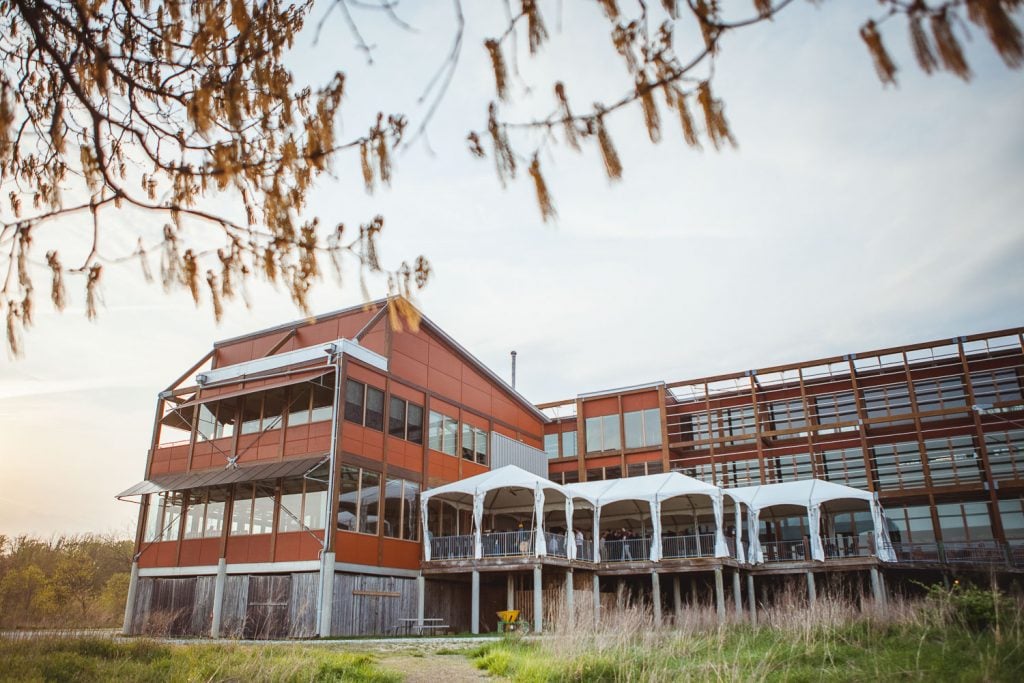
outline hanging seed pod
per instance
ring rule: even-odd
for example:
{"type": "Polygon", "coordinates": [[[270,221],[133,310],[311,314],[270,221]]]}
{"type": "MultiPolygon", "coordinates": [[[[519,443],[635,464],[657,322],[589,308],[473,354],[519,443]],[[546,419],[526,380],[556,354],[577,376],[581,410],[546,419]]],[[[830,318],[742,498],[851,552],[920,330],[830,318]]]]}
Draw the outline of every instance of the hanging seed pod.
{"type": "MultiPolygon", "coordinates": [[[[623,169],[617,153],[604,124],[603,113],[600,113],[596,118],[596,127],[598,142],[605,168],[607,177],[612,181],[621,179],[623,169]]],[[[597,111],[602,111],[598,105],[596,105],[597,111]]]]}
{"type": "Polygon", "coordinates": [[[938,54],[939,59],[943,68],[966,81],[970,79],[971,73],[958,40],[953,33],[945,7],[931,15],[930,23],[938,54]]]}
{"type": "Polygon", "coordinates": [[[635,93],[640,102],[644,117],[645,126],[652,143],[657,143],[661,140],[660,122],[660,118],[654,98],[653,91],[646,78],[646,75],[641,72],[637,78],[635,86],[635,93]]]}
{"type": "Polygon", "coordinates": [[[490,57],[495,82],[497,98],[502,101],[508,101],[508,77],[506,65],[502,54],[500,45],[497,40],[491,39],[487,39],[484,44],[490,57]]]}
{"type": "Polygon", "coordinates": [[[878,75],[883,84],[895,84],[895,75],[897,68],[885,48],[874,21],[870,20],[860,29],[860,34],[872,57],[878,75]]]}
{"type": "Polygon", "coordinates": [[[99,264],[94,264],[89,268],[86,289],[86,316],[88,320],[93,321],[97,319],[97,306],[100,301],[100,297],[98,289],[102,273],[102,266],[99,264]]]}
{"type": "Polygon", "coordinates": [[[555,208],[541,171],[538,155],[534,154],[531,164],[529,168],[529,172],[534,182],[536,196],[541,215],[544,222],[554,221],[557,217],[557,212],[555,208]]]}
{"type": "Polygon", "coordinates": [[[927,74],[931,74],[939,65],[931,48],[930,42],[922,24],[922,16],[920,11],[912,10],[908,16],[908,24],[911,45],[916,59],[920,68],[927,74]]]}
{"type": "Polygon", "coordinates": [[[563,82],[557,82],[555,85],[555,93],[558,100],[561,111],[563,128],[567,144],[576,151],[580,150],[577,132],[575,126],[563,82]]]}
{"type": "Polygon", "coordinates": [[[66,306],[66,291],[63,279],[63,269],[56,251],[54,250],[46,252],[47,264],[51,271],[51,300],[54,306],[57,311],[63,311],[66,306]]]}
{"type": "Polygon", "coordinates": [[[210,292],[213,311],[216,322],[220,322],[223,316],[223,308],[220,289],[217,276],[212,270],[207,270],[206,277],[206,281],[210,292]]]}
{"type": "Polygon", "coordinates": [[[546,29],[535,0],[522,0],[522,12],[527,18],[529,50],[531,54],[535,54],[547,39],[548,35],[546,29]]]}

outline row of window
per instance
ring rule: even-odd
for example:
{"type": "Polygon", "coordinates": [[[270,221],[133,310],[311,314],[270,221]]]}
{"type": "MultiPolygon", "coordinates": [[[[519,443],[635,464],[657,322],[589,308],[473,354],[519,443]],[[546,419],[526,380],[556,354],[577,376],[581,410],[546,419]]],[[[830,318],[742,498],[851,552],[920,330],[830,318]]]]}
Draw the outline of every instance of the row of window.
{"type": "MultiPolygon", "coordinates": [[[[801,398],[772,401],[759,406],[761,432],[786,431],[785,438],[795,438],[806,435],[804,430],[813,423],[824,426],[837,425],[832,431],[854,430],[858,417],[856,395],[851,391],[811,396],[808,400],[814,411],[810,416],[801,398]]],[[[750,442],[757,431],[753,405],[748,405],[673,416],[671,428],[673,440],[694,441],[725,439],[726,445],[750,442]]],[[[967,408],[967,393],[961,379],[953,378],[919,380],[912,383],[918,411],[926,412],[967,408]]],[[[991,404],[1022,401],[1022,392],[1018,376],[1014,369],[971,373],[970,380],[976,403],[991,404]]],[[[864,413],[867,418],[893,418],[913,411],[908,383],[903,382],[860,390],[864,413]]],[[[920,418],[925,422],[941,420],[941,415],[920,418]]],[[[910,424],[909,420],[887,422],[891,425],[910,424]]]]}
{"type": "MultiPolygon", "coordinates": [[[[229,536],[240,536],[273,533],[276,524],[277,532],[293,532],[305,529],[320,530],[325,527],[327,488],[325,481],[313,478],[285,479],[277,491],[271,484],[249,483],[235,485],[232,497],[229,536]]],[[[380,473],[344,465],[341,469],[338,529],[377,535],[379,529],[386,537],[408,540],[419,540],[418,518],[419,484],[398,478],[387,478],[383,487],[383,511],[379,508],[382,494],[380,473]]],[[[223,534],[230,486],[204,491],[150,497],[144,536],[145,541],[176,541],[181,533],[185,539],[219,537],[223,534]]]]}
{"type": "MultiPolygon", "coordinates": [[[[874,485],[877,490],[913,489],[925,487],[925,462],[930,472],[932,486],[945,486],[978,483],[984,480],[980,451],[971,435],[925,439],[923,459],[917,440],[871,447],[871,466],[874,485]]],[[[783,482],[819,478],[862,489],[868,488],[868,475],[861,447],[820,451],[813,457],[808,453],[765,457],[765,478],[767,482],[783,482]]],[[[1024,429],[1006,432],[986,433],[985,439],[994,481],[1024,480],[1024,429]]],[[[727,486],[744,486],[762,483],[758,459],[746,459],[717,464],[717,477],[713,476],[710,464],[694,466],[684,465],[683,473],[727,486]]]]}
{"type": "Polygon", "coordinates": [[[386,537],[408,540],[419,540],[419,500],[420,488],[418,483],[398,478],[388,478],[383,481],[383,509],[381,509],[382,477],[379,472],[359,467],[342,466],[340,474],[340,496],[337,529],[375,535],[380,531],[386,537]]]}
{"type": "MultiPolygon", "coordinates": [[[[384,431],[384,391],[375,387],[351,379],[346,381],[344,416],[346,420],[377,431],[384,431]]],[[[423,444],[423,422],[424,410],[422,406],[392,395],[389,402],[388,423],[388,435],[419,444],[423,444]]]]}
{"type": "MultiPolygon", "coordinates": [[[[460,452],[459,436],[460,432],[458,420],[440,412],[430,411],[428,426],[428,445],[431,449],[455,456],[460,452]]],[[[461,423],[461,454],[464,459],[482,464],[487,464],[488,442],[488,432],[467,423],[461,423]]]]}
{"type": "Polygon", "coordinates": [[[564,457],[576,457],[578,453],[577,434],[576,429],[555,434],[546,434],[544,437],[544,450],[549,459],[564,457]]]}
{"type": "MultiPolygon", "coordinates": [[[[618,450],[622,448],[633,449],[646,447],[657,448],[662,445],[662,426],[659,408],[625,412],[620,416],[616,414],[585,418],[586,453],[594,453],[618,450]]],[[[577,454],[576,432],[563,432],[562,437],[562,458],[577,454]]],[[[545,449],[552,458],[553,447],[558,442],[545,438],[545,449]]]]}

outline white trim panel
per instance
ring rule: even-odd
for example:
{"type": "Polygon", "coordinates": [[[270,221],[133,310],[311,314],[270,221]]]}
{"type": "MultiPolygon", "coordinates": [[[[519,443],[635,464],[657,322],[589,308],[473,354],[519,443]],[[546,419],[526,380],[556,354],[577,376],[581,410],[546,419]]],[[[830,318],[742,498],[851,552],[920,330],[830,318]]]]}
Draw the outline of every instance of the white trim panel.
{"type": "Polygon", "coordinates": [[[240,379],[255,374],[262,373],[323,358],[332,350],[346,354],[381,370],[386,372],[388,366],[386,358],[360,345],[354,341],[342,338],[331,342],[318,344],[286,352],[214,369],[196,375],[196,384],[205,385],[240,379]]]}

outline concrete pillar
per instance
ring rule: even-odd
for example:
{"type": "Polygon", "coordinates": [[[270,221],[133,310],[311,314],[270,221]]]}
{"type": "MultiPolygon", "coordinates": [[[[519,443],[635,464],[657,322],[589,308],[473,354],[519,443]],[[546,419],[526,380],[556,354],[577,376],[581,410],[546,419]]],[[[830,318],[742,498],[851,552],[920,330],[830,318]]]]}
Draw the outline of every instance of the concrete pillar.
{"type": "Polygon", "coordinates": [[[714,571],[716,606],[717,614],[720,621],[725,619],[725,608],[724,585],[723,571],[721,567],[716,567],[714,571]]]}
{"type": "Polygon", "coordinates": [[[335,574],[335,553],[326,551],[322,553],[321,570],[320,621],[317,634],[321,637],[327,637],[331,635],[334,580],[335,574]]]}
{"type": "Polygon", "coordinates": [[[534,629],[537,634],[543,632],[543,606],[542,583],[542,570],[540,565],[535,565],[533,571],[533,596],[534,618],[534,629]]]}
{"type": "Polygon", "coordinates": [[[618,578],[616,585],[616,606],[619,611],[625,608],[625,586],[623,578],[618,578]]]}
{"type": "Polygon", "coordinates": [[[479,634],[480,630],[479,624],[480,612],[480,575],[478,570],[473,570],[471,582],[471,634],[479,634]]]}
{"type": "Polygon", "coordinates": [[[747,578],[747,587],[749,606],[751,624],[756,626],[757,620],[756,594],[755,592],[755,583],[753,574],[748,573],[747,578]]]}
{"type": "Polygon", "coordinates": [[[678,574],[673,575],[673,598],[675,615],[677,622],[681,619],[682,611],[682,598],[681,593],[680,578],[678,574]]]}
{"type": "Polygon", "coordinates": [[[733,571],[733,585],[732,589],[734,600],[735,613],[737,617],[742,617],[743,612],[742,599],[741,579],[739,570],[737,569],[733,571]]]}
{"type": "Polygon", "coordinates": [[[660,627],[662,624],[661,601],[660,576],[657,572],[652,572],[651,576],[652,586],[652,599],[654,623],[656,627],[660,627]]]}
{"type": "Polygon", "coordinates": [[[885,574],[880,568],[878,571],[879,577],[879,581],[881,588],[881,594],[883,606],[886,607],[888,606],[888,597],[889,593],[886,579],[885,574]]]}
{"type": "Polygon", "coordinates": [[[874,566],[870,570],[870,578],[873,597],[877,605],[884,608],[884,598],[878,570],[874,566]]]}
{"type": "Polygon", "coordinates": [[[808,600],[810,605],[816,604],[816,587],[814,573],[809,571],[806,573],[807,579],[808,600]]]}
{"type": "Polygon", "coordinates": [[[573,576],[573,571],[567,568],[565,576],[566,606],[568,626],[571,628],[575,623],[574,585],[573,576]]]}
{"type": "Polygon", "coordinates": [[[425,613],[425,577],[421,574],[416,578],[417,590],[417,612],[416,616],[417,620],[417,628],[420,633],[423,633],[423,628],[425,613]]]}
{"type": "Polygon", "coordinates": [[[697,608],[700,603],[697,583],[697,579],[696,575],[692,574],[690,575],[691,587],[691,608],[697,608]]]}
{"type": "Polygon", "coordinates": [[[515,610],[514,575],[510,572],[507,576],[506,595],[506,610],[515,610]]]}
{"type": "Polygon", "coordinates": [[[125,608],[122,630],[122,635],[131,635],[133,623],[133,618],[137,593],[138,579],[139,569],[137,560],[131,563],[130,580],[125,608]]]}
{"type": "Polygon", "coordinates": [[[592,576],[593,608],[595,627],[600,623],[600,612],[601,608],[600,593],[600,580],[598,575],[595,571],[592,576]]]}
{"type": "Polygon", "coordinates": [[[212,638],[221,638],[224,593],[226,581],[226,558],[220,558],[218,562],[217,571],[215,581],[212,611],[211,629],[210,634],[212,638]]]}

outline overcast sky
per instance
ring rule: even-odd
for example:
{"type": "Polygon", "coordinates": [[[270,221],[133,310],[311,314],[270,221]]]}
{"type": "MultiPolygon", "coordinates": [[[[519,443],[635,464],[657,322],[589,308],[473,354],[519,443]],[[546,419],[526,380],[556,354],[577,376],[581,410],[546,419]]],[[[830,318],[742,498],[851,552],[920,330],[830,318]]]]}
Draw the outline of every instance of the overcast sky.
{"type": "MultiPolygon", "coordinates": [[[[561,148],[542,159],[560,217],[556,226],[541,223],[528,178],[502,190],[490,162],[471,159],[463,144],[468,129],[482,127],[494,86],[480,42],[501,29],[501,3],[472,3],[466,8],[469,33],[456,77],[430,128],[431,151],[419,143],[397,158],[393,188],[370,197],[362,190],[357,157],[340,157],[314,194],[313,208],[326,224],[364,222],[379,212],[387,221],[381,245],[387,266],[422,253],[432,261],[435,277],[416,301],[427,315],[502,376],[508,375],[510,349],[518,350],[518,389],[535,402],[574,397],[577,393],[658,380],[669,381],[1015,326],[1024,323],[1024,131],[1024,74],[1007,71],[977,30],[968,49],[976,79],[968,86],[948,75],[922,76],[913,64],[901,26],[888,40],[901,69],[899,88],[882,88],[856,31],[871,4],[796,3],[775,22],[726,39],[714,81],[740,146],[720,153],[688,150],[667,110],[662,144],[651,146],[635,111],[608,121],[625,168],[623,181],[610,186],[594,148],[577,155],[561,148]],[[486,6],[498,11],[492,16],[474,14],[486,6]]],[[[66,313],[55,316],[43,300],[23,360],[0,359],[0,533],[128,532],[138,508],[112,496],[142,478],[157,393],[207,351],[213,341],[298,318],[286,295],[256,286],[251,311],[236,306],[219,326],[183,293],[166,296],[128,267],[107,272],[100,322],[85,322],[80,291],[66,313]]],[[[447,52],[454,25],[446,3],[431,3],[433,10],[402,15],[420,32],[404,33],[371,16],[359,19],[368,42],[378,47],[373,68],[366,68],[339,18],[329,20],[317,46],[305,35],[292,58],[298,79],[321,83],[338,68],[350,72],[342,138],[362,134],[377,110],[406,112],[416,125],[418,92],[447,52]]],[[[543,3],[554,41],[538,60],[520,60],[532,94],[515,85],[525,115],[550,110],[552,82],[562,79],[581,104],[615,99],[626,83],[596,2],[543,3]]],[[[353,280],[340,290],[327,279],[313,297],[316,312],[360,302],[353,280]]],[[[113,222],[129,235],[138,218],[128,216],[113,222]]]]}

